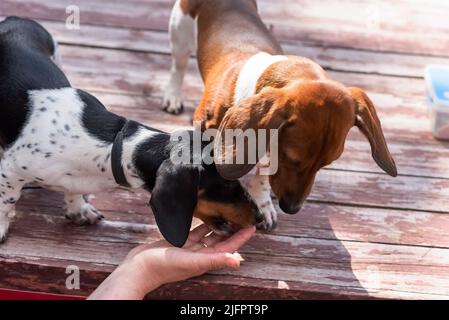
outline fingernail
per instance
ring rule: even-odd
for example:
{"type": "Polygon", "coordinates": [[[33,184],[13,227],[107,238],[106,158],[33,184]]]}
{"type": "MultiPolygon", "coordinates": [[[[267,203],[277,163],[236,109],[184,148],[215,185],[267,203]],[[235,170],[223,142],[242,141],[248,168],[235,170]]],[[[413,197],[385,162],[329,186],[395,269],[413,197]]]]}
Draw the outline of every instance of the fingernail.
{"type": "Polygon", "coordinates": [[[237,252],[233,254],[233,255],[237,260],[241,262],[245,261],[243,257],[237,252]]]}

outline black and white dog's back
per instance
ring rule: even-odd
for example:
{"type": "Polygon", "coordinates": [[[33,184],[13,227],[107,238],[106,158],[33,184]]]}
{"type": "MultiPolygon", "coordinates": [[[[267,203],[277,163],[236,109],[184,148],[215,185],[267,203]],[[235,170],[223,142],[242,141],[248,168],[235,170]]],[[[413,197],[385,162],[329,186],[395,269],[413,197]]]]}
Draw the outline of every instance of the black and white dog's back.
{"type": "Polygon", "coordinates": [[[16,139],[26,119],[28,112],[27,106],[29,90],[56,89],[70,87],[70,83],[63,73],[53,61],[57,59],[56,44],[49,33],[42,27],[34,21],[15,17],[9,17],[0,23],[0,114],[1,142],[8,145],[16,139]]]}
{"type": "Polygon", "coordinates": [[[184,142],[173,142],[170,135],[109,112],[96,98],[86,92],[72,88],[68,80],[55,62],[57,46],[48,32],[37,23],[31,20],[12,17],[0,22],[0,144],[5,151],[0,163],[0,242],[5,240],[9,225],[8,214],[19,199],[22,187],[27,183],[36,183],[44,187],[64,192],[67,209],[65,216],[78,224],[95,223],[102,218],[101,213],[85,200],[84,194],[98,192],[122,185],[133,188],[143,187],[152,192],[151,205],[161,232],[168,241],[177,246],[183,245],[188,235],[192,218],[195,214],[218,231],[231,233],[234,228],[255,224],[258,217],[257,209],[239,182],[225,180],[219,176],[214,165],[175,164],[170,159],[170,152],[184,142]]]}

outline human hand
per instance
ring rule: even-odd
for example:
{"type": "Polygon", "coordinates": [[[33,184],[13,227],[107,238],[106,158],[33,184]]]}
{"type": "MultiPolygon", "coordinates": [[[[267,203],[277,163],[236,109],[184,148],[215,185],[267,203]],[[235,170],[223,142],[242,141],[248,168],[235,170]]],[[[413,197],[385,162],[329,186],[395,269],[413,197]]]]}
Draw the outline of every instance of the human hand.
{"type": "Polygon", "coordinates": [[[241,230],[229,238],[225,238],[214,233],[210,234],[211,230],[203,224],[192,230],[183,248],[175,248],[165,241],[159,241],[149,244],[140,245],[131,251],[120,266],[101,284],[89,298],[94,299],[141,299],[149,292],[164,284],[184,280],[192,277],[201,275],[209,271],[224,268],[238,268],[242,259],[240,255],[234,252],[249,240],[255,231],[254,227],[241,230]]]}

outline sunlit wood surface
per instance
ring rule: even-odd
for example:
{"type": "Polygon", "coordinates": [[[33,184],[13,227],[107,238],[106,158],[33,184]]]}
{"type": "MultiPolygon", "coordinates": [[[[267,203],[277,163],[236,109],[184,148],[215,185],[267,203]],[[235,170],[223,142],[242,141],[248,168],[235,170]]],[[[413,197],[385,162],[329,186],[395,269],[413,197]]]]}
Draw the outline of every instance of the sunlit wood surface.
{"type": "MultiPolygon", "coordinates": [[[[364,88],[375,103],[391,150],[398,166],[399,176],[394,179],[383,173],[371,159],[369,145],[358,131],[351,131],[343,157],[321,172],[306,206],[297,216],[281,215],[278,227],[272,234],[259,234],[240,251],[246,260],[239,271],[220,271],[178,284],[168,285],[151,294],[150,298],[373,298],[449,298],[449,144],[432,139],[425,102],[424,66],[436,63],[449,64],[449,2],[443,1],[277,0],[259,0],[261,14],[288,53],[306,56],[320,63],[332,77],[348,85],[364,88]]],[[[169,69],[168,19],[173,0],[1,0],[0,16],[16,15],[34,18],[43,23],[61,44],[64,68],[73,85],[91,92],[113,111],[128,117],[165,130],[189,126],[192,112],[202,93],[202,83],[193,57],[185,81],[186,112],[178,117],[161,112],[161,100],[169,69]],[[81,30],[65,29],[66,5],[77,4],[81,10],[81,30]]],[[[103,280],[135,245],[159,237],[152,214],[147,206],[149,195],[142,191],[128,192],[121,190],[92,196],[91,201],[106,215],[106,221],[94,227],[74,227],[63,216],[62,194],[31,188],[24,192],[11,227],[9,241],[0,247],[0,288],[5,288],[86,296],[103,280]],[[78,265],[81,269],[81,289],[72,291],[65,288],[66,265],[78,265]]]]}

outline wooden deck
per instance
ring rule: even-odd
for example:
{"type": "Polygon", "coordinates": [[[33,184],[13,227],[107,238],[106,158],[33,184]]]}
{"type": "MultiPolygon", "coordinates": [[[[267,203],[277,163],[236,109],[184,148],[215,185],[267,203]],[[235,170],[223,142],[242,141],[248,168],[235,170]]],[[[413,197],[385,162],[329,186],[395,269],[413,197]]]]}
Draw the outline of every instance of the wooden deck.
{"type": "MultiPolygon", "coordinates": [[[[306,207],[296,216],[282,215],[277,229],[272,234],[259,234],[240,251],[246,260],[239,271],[220,271],[179,284],[168,285],[151,294],[152,298],[399,298],[449,298],[449,144],[432,139],[425,104],[424,66],[433,63],[449,63],[449,5],[447,1],[435,1],[277,0],[259,0],[262,15],[288,53],[310,57],[321,64],[335,80],[366,89],[376,104],[391,151],[396,160],[400,175],[394,179],[381,172],[370,156],[369,145],[356,130],[351,131],[343,157],[320,173],[306,207]]],[[[165,130],[189,126],[192,112],[202,93],[201,81],[193,59],[186,79],[185,94],[189,105],[182,116],[171,116],[161,111],[161,96],[167,79],[170,62],[167,28],[172,0],[1,0],[0,16],[19,15],[37,19],[52,32],[61,44],[64,68],[74,86],[90,91],[115,112],[165,130]],[[81,30],[65,30],[65,7],[72,3],[81,8],[81,30]]],[[[77,227],[70,225],[62,215],[62,195],[30,187],[24,192],[11,227],[9,241],[0,247],[0,288],[5,288],[87,296],[114,268],[130,249],[149,238],[159,238],[151,212],[147,206],[148,196],[143,192],[116,191],[93,196],[91,201],[106,214],[106,221],[95,227],[77,227]],[[72,292],[65,287],[65,269],[68,264],[81,267],[81,288],[72,292]]]]}

